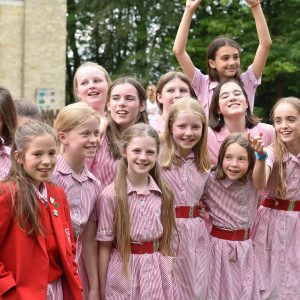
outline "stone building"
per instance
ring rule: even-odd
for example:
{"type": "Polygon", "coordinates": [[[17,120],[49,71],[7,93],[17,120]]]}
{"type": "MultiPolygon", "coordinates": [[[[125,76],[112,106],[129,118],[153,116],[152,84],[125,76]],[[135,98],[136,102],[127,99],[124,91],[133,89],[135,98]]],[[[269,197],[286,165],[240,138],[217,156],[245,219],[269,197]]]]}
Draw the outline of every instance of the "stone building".
{"type": "Polygon", "coordinates": [[[66,0],[0,0],[0,84],[10,90],[14,98],[24,98],[36,102],[41,109],[51,108],[55,109],[63,107],[65,103],[66,29],[66,0]]]}

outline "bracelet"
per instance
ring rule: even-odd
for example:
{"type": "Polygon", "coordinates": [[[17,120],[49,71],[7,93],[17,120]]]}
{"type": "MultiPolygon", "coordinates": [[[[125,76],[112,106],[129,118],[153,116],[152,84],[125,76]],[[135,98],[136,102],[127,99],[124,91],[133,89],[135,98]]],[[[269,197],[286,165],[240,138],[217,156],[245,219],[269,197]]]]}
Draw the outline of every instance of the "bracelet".
{"type": "Polygon", "coordinates": [[[257,2],[251,6],[249,7],[252,9],[259,5],[260,4],[260,0],[257,0],[257,2]]]}
{"type": "Polygon", "coordinates": [[[255,156],[257,160],[264,161],[266,160],[268,156],[267,153],[261,154],[255,151],[255,156]]]}

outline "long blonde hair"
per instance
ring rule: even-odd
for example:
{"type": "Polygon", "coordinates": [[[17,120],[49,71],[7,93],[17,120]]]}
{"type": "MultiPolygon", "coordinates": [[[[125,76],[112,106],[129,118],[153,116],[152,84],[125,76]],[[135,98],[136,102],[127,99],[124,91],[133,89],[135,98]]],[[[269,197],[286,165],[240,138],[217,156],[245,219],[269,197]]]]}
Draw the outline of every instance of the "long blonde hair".
{"type": "Polygon", "coordinates": [[[172,165],[181,166],[182,160],[176,156],[175,152],[176,150],[176,144],[172,136],[172,127],[178,115],[183,112],[191,112],[199,116],[202,126],[202,134],[200,139],[198,143],[194,146],[193,150],[195,157],[195,163],[199,171],[204,172],[209,170],[211,164],[210,159],[207,148],[207,135],[208,137],[207,119],[203,109],[198,101],[190,97],[183,97],[171,105],[166,123],[165,129],[162,137],[163,145],[162,150],[160,156],[160,163],[163,168],[171,168],[172,165]]]}
{"type": "Polygon", "coordinates": [[[12,198],[12,204],[15,209],[19,226],[23,229],[30,235],[34,235],[43,234],[43,228],[39,221],[41,211],[36,193],[33,189],[31,179],[24,169],[23,164],[21,164],[16,160],[24,160],[25,155],[29,145],[36,137],[42,136],[48,134],[53,137],[54,140],[57,141],[55,131],[48,125],[40,121],[28,122],[17,128],[14,141],[11,152],[11,168],[5,180],[11,188],[13,192],[12,184],[15,184],[17,197],[16,201],[12,198]],[[16,158],[15,151],[18,151],[18,158],[16,158]]]}
{"type": "MultiPolygon", "coordinates": [[[[286,145],[282,140],[276,130],[276,134],[275,141],[272,145],[273,148],[278,162],[278,172],[274,172],[277,180],[277,184],[276,195],[280,198],[285,199],[287,196],[287,184],[285,180],[285,175],[284,177],[285,170],[284,157],[287,153],[288,151],[286,145]]],[[[271,118],[274,123],[274,114],[277,107],[282,104],[287,104],[291,106],[300,114],[300,99],[295,97],[286,97],[278,100],[273,107],[271,111],[271,118]]]]}
{"type": "MultiPolygon", "coordinates": [[[[115,231],[117,247],[123,260],[123,265],[125,273],[127,274],[128,268],[127,270],[130,253],[130,221],[132,222],[135,220],[130,220],[129,213],[129,209],[127,191],[127,184],[126,179],[128,170],[128,166],[126,158],[122,157],[120,161],[116,177],[114,182],[115,186],[116,202],[115,231]]],[[[162,193],[161,197],[162,203],[162,218],[163,234],[160,240],[160,251],[167,255],[171,255],[171,236],[176,228],[174,209],[174,196],[169,186],[161,179],[159,167],[158,162],[149,173],[153,178],[162,193]]],[[[152,127],[143,123],[139,123],[129,127],[123,132],[121,142],[121,150],[124,151],[130,143],[133,138],[148,136],[155,140],[157,147],[157,152],[158,154],[160,142],[158,134],[152,127]]]]}

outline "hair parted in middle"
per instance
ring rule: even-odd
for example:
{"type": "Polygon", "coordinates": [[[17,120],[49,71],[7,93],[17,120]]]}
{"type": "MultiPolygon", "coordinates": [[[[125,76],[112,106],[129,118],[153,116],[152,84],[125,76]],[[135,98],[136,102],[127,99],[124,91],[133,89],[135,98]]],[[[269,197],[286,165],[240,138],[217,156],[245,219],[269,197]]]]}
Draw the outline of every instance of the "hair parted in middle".
{"type": "Polygon", "coordinates": [[[35,191],[33,189],[31,179],[24,169],[23,164],[19,162],[24,160],[26,152],[31,142],[36,138],[45,135],[50,135],[57,144],[57,137],[55,131],[48,125],[40,121],[36,121],[34,122],[28,122],[23,125],[18,127],[15,134],[15,137],[11,152],[11,168],[5,180],[9,184],[15,183],[16,189],[16,199],[12,204],[15,209],[19,225],[23,229],[30,235],[43,234],[43,229],[39,221],[40,213],[40,207],[38,198],[35,191]]]}
{"type": "Polygon", "coordinates": [[[223,162],[225,155],[227,149],[229,145],[236,143],[245,149],[247,153],[248,157],[249,164],[248,169],[246,175],[242,178],[246,178],[250,173],[251,175],[255,164],[255,152],[250,143],[246,134],[242,133],[230,133],[225,139],[222,143],[219,152],[217,164],[215,168],[214,168],[216,172],[216,178],[221,180],[226,178],[226,175],[223,169],[223,162]]]}
{"type": "Polygon", "coordinates": [[[212,97],[210,106],[209,111],[209,127],[218,132],[220,131],[225,124],[223,116],[218,112],[219,110],[219,102],[220,94],[222,86],[230,82],[236,83],[241,89],[243,94],[245,97],[248,106],[245,112],[246,128],[252,128],[257,125],[260,121],[260,119],[251,112],[249,104],[248,97],[245,91],[241,82],[234,79],[228,79],[220,82],[214,90],[212,97]]]}
{"type": "MultiPolygon", "coordinates": [[[[128,265],[130,253],[130,223],[135,221],[134,220],[130,220],[127,190],[127,183],[126,179],[128,171],[128,166],[126,157],[122,157],[119,163],[117,174],[114,181],[116,198],[115,231],[117,246],[123,261],[123,268],[126,275],[128,272],[128,265]]],[[[149,173],[153,178],[160,190],[161,190],[162,212],[161,218],[163,227],[163,234],[160,240],[160,251],[166,255],[171,255],[171,237],[174,232],[176,232],[176,227],[174,209],[174,196],[172,191],[168,185],[161,179],[159,165],[157,162],[151,171],[149,173]]],[[[122,134],[120,149],[120,152],[124,153],[131,141],[135,138],[147,136],[152,138],[155,140],[157,147],[157,153],[159,152],[160,142],[158,134],[151,126],[143,123],[138,123],[127,128],[122,134]]]]}
{"type": "Polygon", "coordinates": [[[174,164],[181,167],[182,161],[176,154],[176,145],[172,136],[172,127],[175,121],[177,116],[181,113],[186,112],[192,112],[198,116],[202,125],[202,134],[200,139],[198,143],[194,146],[193,150],[195,157],[195,163],[198,170],[202,172],[205,172],[209,170],[211,165],[208,151],[207,147],[208,127],[208,123],[207,118],[203,109],[201,105],[198,101],[193,98],[189,97],[184,97],[179,99],[171,105],[170,109],[166,123],[165,129],[162,137],[163,145],[160,156],[160,163],[163,168],[170,168],[174,164]]]}

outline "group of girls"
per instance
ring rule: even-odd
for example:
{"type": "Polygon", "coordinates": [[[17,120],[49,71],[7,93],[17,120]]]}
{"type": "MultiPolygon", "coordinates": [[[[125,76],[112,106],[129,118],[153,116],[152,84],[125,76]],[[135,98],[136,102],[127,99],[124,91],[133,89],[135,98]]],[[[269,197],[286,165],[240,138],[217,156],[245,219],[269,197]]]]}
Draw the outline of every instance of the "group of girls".
{"type": "Polygon", "coordinates": [[[228,38],[216,38],[208,48],[208,75],[204,75],[194,66],[185,50],[189,27],[193,15],[201,0],[187,0],[185,10],[174,44],[174,52],[185,74],[172,71],[162,76],[157,85],[157,98],[162,113],[147,126],[146,95],[141,83],[131,77],[120,78],[111,83],[107,70],[95,63],[85,63],[78,68],[74,77],[74,95],[81,102],[69,105],[62,109],[55,120],[54,129],[38,120],[17,126],[26,109],[29,119],[39,119],[34,110],[14,102],[6,89],[0,87],[0,157],[1,161],[0,210],[0,299],[252,299],[296,299],[299,295],[300,254],[298,250],[300,241],[299,213],[300,99],[291,97],[279,100],[272,109],[273,126],[261,123],[253,114],[254,97],[268,54],[271,41],[259,1],[248,0],[256,22],[259,44],[253,63],[246,72],[240,75],[240,47],[228,38]],[[194,99],[194,90],[199,100],[194,99]]]}

